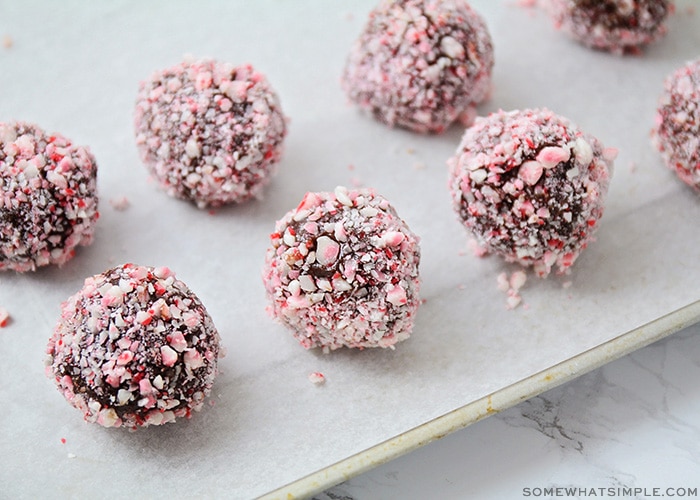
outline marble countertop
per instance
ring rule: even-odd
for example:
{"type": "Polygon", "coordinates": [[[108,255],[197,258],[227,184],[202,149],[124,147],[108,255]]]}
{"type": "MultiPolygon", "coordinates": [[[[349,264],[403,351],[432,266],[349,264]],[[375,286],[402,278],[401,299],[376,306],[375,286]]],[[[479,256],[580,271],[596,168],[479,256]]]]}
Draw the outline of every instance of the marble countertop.
{"type": "Polygon", "coordinates": [[[487,499],[544,498],[657,498],[666,497],[695,498],[700,496],[700,343],[700,323],[558,387],[345,482],[316,496],[314,500],[367,500],[393,498],[411,499],[428,498],[454,499],[471,498],[487,499]]]}

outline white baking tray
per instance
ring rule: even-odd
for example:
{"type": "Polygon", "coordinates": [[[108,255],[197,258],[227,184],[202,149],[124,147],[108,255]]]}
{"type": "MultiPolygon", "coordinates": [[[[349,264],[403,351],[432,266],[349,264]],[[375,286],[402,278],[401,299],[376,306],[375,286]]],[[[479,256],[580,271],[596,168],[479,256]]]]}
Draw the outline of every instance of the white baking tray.
{"type": "Polygon", "coordinates": [[[620,151],[598,239],[582,254],[570,276],[527,280],[520,308],[506,311],[505,294],[497,289],[496,275],[515,270],[496,257],[476,258],[467,249],[467,236],[453,214],[447,189],[446,159],[456,150],[462,131],[458,126],[436,137],[385,128],[347,104],[338,84],[344,58],[374,2],[281,1],[233,2],[37,2],[0,2],[0,37],[8,47],[0,46],[0,120],[26,119],[90,147],[98,160],[101,214],[95,242],[65,266],[22,275],[0,274],[0,305],[12,314],[12,322],[0,332],[0,482],[7,497],[82,498],[92,496],[167,498],[192,497],[304,497],[699,320],[700,198],[663,167],[648,138],[664,76],[700,52],[700,17],[685,10],[695,2],[680,0],[667,37],[639,57],[618,57],[585,49],[556,32],[542,12],[507,2],[472,1],[488,22],[497,49],[493,97],[479,111],[547,106],[620,151]],[[85,424],[44,375],[43,354],[63,300],[79,289],[84,278],[126,261],[171,267],[203,300],[218,327],[227,350],[209,404],[189,421],[132,433],[85,424]],[[341,351],[326,355],[301,348],[284,328],[269,319],[260,274],[264,254],[275,220],[297,205],[306,190],[330,190],[339,184],[372,186],[389,199],[422,241],[423,304],[411,339],[390,350],[341,351]],[[185,54],[253,65],[269,77],[291,122],[279,173],[262,200],[210,213],[165,196],[150,180],[136,153],[132,129],[132,110],[138,82],[154,70],[178,63],[185,54]],[[125,195],[132,205],[125,211],[115,210],[108,201],[125,195]],[[328,382],[318,387],[306,378],[312,371],[323,371],[328,382]]]}

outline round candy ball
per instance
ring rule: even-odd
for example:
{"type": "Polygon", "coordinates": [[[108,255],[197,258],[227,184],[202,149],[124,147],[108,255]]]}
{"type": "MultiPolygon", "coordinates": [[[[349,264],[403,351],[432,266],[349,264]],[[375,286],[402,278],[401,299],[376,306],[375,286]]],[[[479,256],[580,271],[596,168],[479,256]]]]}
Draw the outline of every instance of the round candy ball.
{"type": "Polygon", "coordinates": [[[484,20],[463,0],[410,0],[398,2],[383,0],[370,14],[364,30],[351,49],[342,77],[342,85],[350,100],[373,115],[381,122],[423,133],[439,133],[460,118],[466,125],[474,119],[475,105],[486,99],[491,90],[491,74],[494,61],[492,41],[484,20]]]}
{"type": "Polygon", "coordinates": [[[269,312],[293,331],[294,337],[306,348],[321,347],[325,351],[341,348],[393,347],[396,343],[409,337],[419,303],[419,266],[420,256],[419,239],[399,216],[388,201],[370,189],[349,190],[340,186],[333,192],[308,192],[297,208],[289,212],[277,222],[265,260],[263,278],[270,304],[269,312]]]}
{"type": "Polygon", "coordinates": [[[671,9],[671,3],[667,0],[547,0],[547,6],[556,26],[583,45],[620,54],[638,52],[643,47],[661,38],[667,31],[665,21],[671,9]]]}
{"type": "Polygon", "coordinates": [[[67,401],[83,413],[85,420],[107,427],[124,427],[132,429],[171,422],[201,409],[217,374],[217,359],[221,353],[219,335],[205,307],[193,292],[166,267],[149,267],[126,264],[86,279],[82,289],[62,304],[61,316],[47,347],[47,375],[52,378],[67,401]]]}
{"type": "Polygon", "coordinates": [[[140,84],[135,111],[136,142],[142,159],[149,171],[166,192],[172,196],[194,202],[200,208],[243,202],[257,196],[273,175],[282,152],[283,140],[286,134],[286,123],[278,97],[264,76],[248,65],[236,66],[211,60],[184,62],[174,67],[155,72],[150,78],[140,84]]]}
{"type": "Polygon", "coordinates": [[[560,273],[566,272],[591,240],[601,217],[617,150],[604,148],[596,138],[581,131],[568,120],[545,109],[494,113],[478,120],[465,133],[455,155],[449,161],[449,184],[454,207],[459,217],[483,250],[502,255],[507,261],[533,267],[538,275],[545,277],[555,265],[560,273]]]}
{"type": "Polygon", "coordinates": [[[95,224],[99,216],[96,189],[97,166],[94,158],[87,148],[74,145],[70,140],[58,134],[48,134],[36,125],[20,122],[0,123],[0,270],[31,271],[39,267],[51,264],[62,265],[73,257],[78,246],[91,244],[93,240],[95,224]]]}
{"type": "Polygon", "coordinates": [[[690,62],[679,68],[666,78],[663,92],[659,100],[656,116],[656,121],[652,134],[652,141],[660,152],[665,163],[670,169],[674,170],[682,181],[700,192],[700,59],[690,62]]]}

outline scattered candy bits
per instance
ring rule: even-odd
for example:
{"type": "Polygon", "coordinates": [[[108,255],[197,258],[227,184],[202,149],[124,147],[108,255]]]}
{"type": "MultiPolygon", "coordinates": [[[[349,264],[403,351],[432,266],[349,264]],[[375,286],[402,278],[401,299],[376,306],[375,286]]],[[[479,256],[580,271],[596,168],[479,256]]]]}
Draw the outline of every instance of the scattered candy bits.
{"type": "Polygon", "coordinates": [[[526,282],[527,276],[525,272],[520,270],[514,272],[509,276],[504,272],[499,274],[497,277],[498,288],[507,294],[506,305],[507,309],[513,309],[519,306],[522,302],[522,298],[519,292],[526,282]]]}
{"type": "Polygon", "coordinates": [[[47,372],[69,403],[83,412],[85,420],[107,427],[125,427],[130,429],[172,422],[181,417],[189,418],[192,411],[200,411],[217,375],[217,358],[221,356],[219,334],[201,301],[166,267],[149,267],[126,264],[86,279],[82,289],[63,303],[61,317],[48,344],[46,366],[47,372]]]}

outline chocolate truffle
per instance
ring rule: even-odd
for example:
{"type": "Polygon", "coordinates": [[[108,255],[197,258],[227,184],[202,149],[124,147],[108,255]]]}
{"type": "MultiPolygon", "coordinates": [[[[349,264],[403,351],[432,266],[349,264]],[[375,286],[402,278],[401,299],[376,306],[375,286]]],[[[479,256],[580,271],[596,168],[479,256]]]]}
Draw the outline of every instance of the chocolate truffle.
{"type": "Polygon", "coordinates": [[[545,0],[548,9],[557,27],[582,44],[597,49],[606,50],[618,54],[639,52],[641,48],[661,38],[667,31],[665,21],[671,9],[671,3],[667,0],[545,0]]]}
{"type": "Polygon", "coordinates": [[[263,280],[271,304],[269,312],[292,330],[295,338],[306,348],[321,347],[326,351],[341,348],[393,347],[396,343],[409,337],[419,303],[419,241],[388,201],[370,189],[349,190],[339,186],[334,192],[308,192],[297,208],[287,213],[276,225],[275,232],[270,235],[271,246],[266,253],[263,280]]]}
{"type": "Polygon", "coordinates": [[[286,123],[278,97],[264,76],[248,65],[237,66],[210,60],[196,62],[186,61],[174,67],[158,71],[140,85],[135,112],[136,141],[141,157],[149,171],[166,192],[175,197],[192,201],[200,208],[243,202],[257,196],[273,174],[282,152],[283,140],[286,134],[286,123]]]}
{"type": "Polygon", "coordinates": [[[350,100],[388,126],[397,126],[423,133],[440,133],[459,118],[466,125],[474,119],[475,105],[486,99],[491,90],[491,73],[494,62],[492,41],[484,20],[463,0],[405,0],[401,1],[383,0],[370,14],[364,30],[351,49],[342,77],[342,85],[350,100]]]}
{"type": "Polygon", "coordinates": [[[97,165],[93,156],[87,148],[74,145],[70,140],[58,134],[49,135],[36,125],[20,122],[0,123],[0,270],[31,271],[39,267],[51,264],[62,265],[74,256],[76,247],[89,244],[93,241],[94,227],[99,215],[96,188],[97,165]]]}
{"type": "Polygon", "coordinates": [[[449,185],[455,210],[482,250],[499,254],[508,261],[534,267],[537,274],[544,277],[555,267],[564,274],[591,240],[604,209],[604,198],[607,192],[617,150],[604,148],[596,138],[581,131],[568,120],[545,109],[501,111],[476,120],[473,126],[467,129],[455,154],[449,161],[449,185]]]}
{"type": "Polygon", "coordinates": [[[85,280],[83,288],[62,304],[61,316],[47,347],[47,375],[54,380],[59,390],[70,403],[84,414],[85,420],[107,427],[124,427],[132,429],[171,422],[182,417],[189,418],[193,410],[201,410],[217,373],[217,359],[220,354],[219,335],[205,307],[193,292],[166,267],[149,267],[126,264],[85,280]]]}
{"type": "Polygon", "coordinates": [[[659,100],[656,116],[656,121],[652,134],[652,141],[660,152],[665,163],[670,169],[674,170],[682,181],[700,192],[700,58],[679,68],[666,78],[663,92],[659,100]]]}

